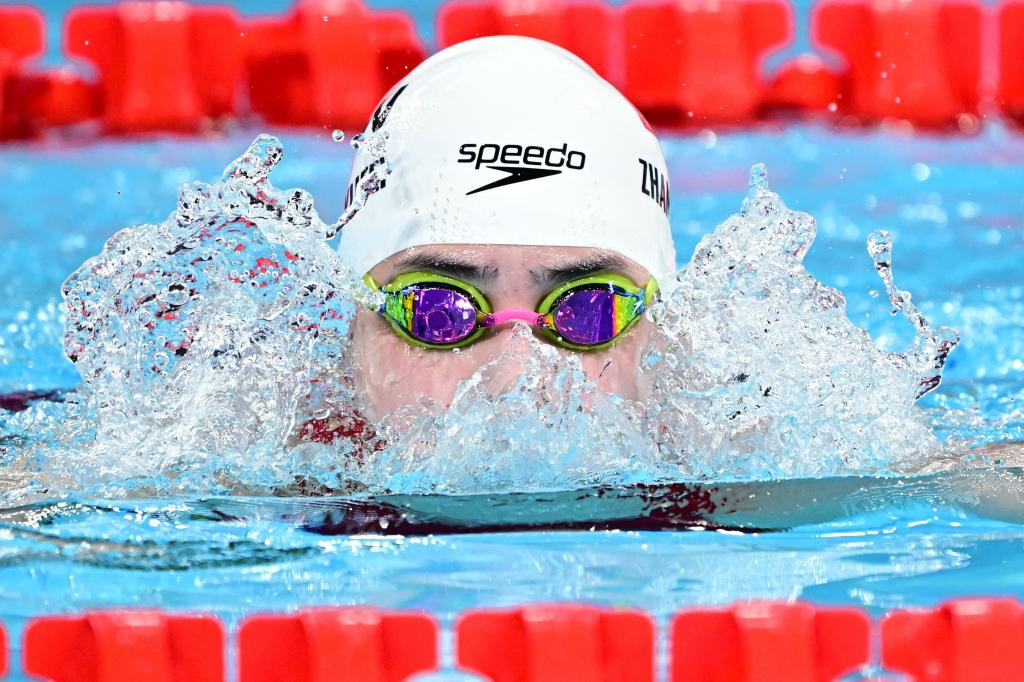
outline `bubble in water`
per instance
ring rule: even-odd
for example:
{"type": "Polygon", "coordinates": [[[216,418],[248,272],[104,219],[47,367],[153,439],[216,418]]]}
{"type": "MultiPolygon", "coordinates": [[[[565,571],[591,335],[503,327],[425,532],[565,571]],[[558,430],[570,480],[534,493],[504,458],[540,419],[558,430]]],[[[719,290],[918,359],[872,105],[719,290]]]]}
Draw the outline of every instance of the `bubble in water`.
{"type": "Polygon", "coordinates": [[[180,282],[171,282],[167,287],[157,294],[157,299],[171,306],[181,306],[188,302],[190,295],[188,287],[184,284],[180,282]]]}
{"type": "Polygon", "coordinates": [[[332,130],[332,137],[333,141],[337,142],[341,142],[345,139],[345,135],[344,131],[338,129],[332,130]]]}

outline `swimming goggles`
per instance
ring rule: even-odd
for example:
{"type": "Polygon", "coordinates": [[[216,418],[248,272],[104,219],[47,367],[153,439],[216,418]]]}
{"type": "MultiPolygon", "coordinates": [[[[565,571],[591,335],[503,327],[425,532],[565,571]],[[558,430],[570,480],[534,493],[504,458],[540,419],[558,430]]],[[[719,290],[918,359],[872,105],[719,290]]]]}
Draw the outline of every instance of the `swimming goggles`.
{"type": "Polygon", "coordinates": [[[515,320],[521,320],[540,330],[553,343],[564,348],[581,351],[602,349],[611,346],[637,322],[643,313],[657,299],[658,287],[653,277],[643,289],[623,275],[614,273],[596,275],[575,279],[559,286],[543,297],[534,310],[522,309],[493,310],[486,297],[471,284],[436,273],[413,271],[400,274],[389,284],[381,286],[367,275],[366,283],[383,294],[385,299],[378,311],[407,342],[417,347],[439,349],[459,348],[474,343],[490,328],[515,320]]]}

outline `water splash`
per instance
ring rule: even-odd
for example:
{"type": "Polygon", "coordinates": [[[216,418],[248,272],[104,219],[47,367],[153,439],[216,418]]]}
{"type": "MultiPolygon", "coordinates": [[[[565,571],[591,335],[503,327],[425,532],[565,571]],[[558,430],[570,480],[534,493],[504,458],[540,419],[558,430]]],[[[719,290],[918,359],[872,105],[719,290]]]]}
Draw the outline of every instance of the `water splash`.
{"type": "Polygon", "coordinates": [[[84,384],[66,403],[41,403],[12,417],[4,427],[20,444],[6,460],[0,487],[9,498],[89,492],[106,494],[376,492],[469,492],[558,489],[667,480],[776,478],[921,469],[942,449],[914,402],[936,384],[957,336],[948,329],[934,330],[891,279],[891,244],[881,233],[868,244],[894,304],[918,330],[910,351],[886,354],[846,317],[844,295],[811,277],[802,262],[816,235],[812,217],[789,209],[768,187],[765,167],[755,165],[743,208],[703,239],[652,315],[658,328],[639,368],[650,380],[652,392],[637,404],[600,393],[574,357],[539,342],[524,325],[514,329],[510,349],[461,385],[451,407],[417,403],[373,425],[363,423],[349,350],[349,324],[357,305],[379,306],[378,295],[359,283],[326,242],[381,188],[392,169],[386,159],[386,133],[355,137],[352,143],[376,159],[338,222],[324,223],[304,190],[278,190],[268,179],[283,155],[279,141],[263,135],[212,184],[194,183],[183,187],[176,212],[163,223],[124,229],[68,279],[63,291],[67,310],[65,350],[80,368],[84,384]],[[487,391],[488,373],[513,361],[523,363],[517,382],[496,397],[487,391]]]}
{"type": "Polygon", "coordinates": [[[915,328],[916,332],[912,349],[903,356],[896,356],[901,360],[905,361],[908,367],[919,369],[919,389],[916,397],[921,397],[937,387],[941,379],[941,373],[949,354],[959,341],[958,331],[947,327],[932,328],[923,314],[911,301],[910,292],[896,288],[892,272],[892,254],[893,244],[890,234],[883,230],[877,230],[868,237],[867,248],[877,270],[885,285],[889,299],[893,307],[892,314],[901,313],[915,328]]]}
{"type": "MultiPolygon", "coordinates": [[[[653,312],[661,331],[660,348],[652,349],[648,369],[656,384],[651,407],[665,450],[674,454],[686,475],[712,479],[879,472],[922,467],[941,449],[914,400],[937,385],[946,357],[956,341],[956,333],[944,328],[934,332],[906,294],[895,289],[888,260],[883,275],[891,295],[918,330],[910,352],[888,354],[876,348],[869,335],[847,319],[843,294],[813,278],[802,263],[815,238],[815,222],[809,214],[791,210],[767,187],[767,171],[760,163],[751,170],[750,190],[741,210],[700,241],[688,266],[678,273],[671,296],[653,312]]],[[[883,251],[875,247],[871,256],[884,259],[883,251]]]]}
{"type": "MultiPolygon", "coordinates": [[[[358,303],[376,305],[376,294],[360,284],[326,242],[340,226],[321,221],[307,192],[274,188],[268,178],[284,154],[279,140],[263,134],[225,170],[220,183],[193,183],[182,188],[176,212],[161,224],[126,228],[107,241],[102,253],[84,263],[63,285],[66,314],[65,352],[79,368],[84,384],[63,406],[46,405],[23,416],[52,440],[19,461],[27,479],[38,476],[48,486],[82,487],[112,485],[125,489],[233,489],[278,485],[310,466],[281,457],[301,420],[348,402],[351,390],[344,377],[332,375],[342,366],[349,322],[358,303]],[[52,456],[61,451],[78,453],[71,457],[52,456]]],[[[341,445],[322,466],[334,467],[345,446],[341,445]]]]}
{"type": "Polygon", "coordinates": [[[387,177],[393,172],[393,166],[386,160],[386,151],[389,134],[384,129],[373,132],[361,133],[354,136],[351,143],[355,149],[376,159],[363,170],[363,176],[355,185],[353,195],[340,219],[336,223],[331,236],[348,224],[363,207],[370,196],[383,188],[387,177]]]}
{"type": "Polygon", "coordinates": [[[664,460],[645,431],[643,406],[602,393],[584,372],[577,357],[558,352],[554,347],[538,340],[526,324],[516,324],[506,350],[460,385],[450,409],[440,410],[417,404],[389,416],[378,427],[387,448],[349,472],[361,481],[372,482],[377,490],[416,493],[477,493],[516,490],[564,490],[596,485],[622,485],[671,479],[679,474],[676,466],[664,460]],[[487,389],[491,372],[499,372],[521,363],[517,380],[495,397],[487,389]]]}

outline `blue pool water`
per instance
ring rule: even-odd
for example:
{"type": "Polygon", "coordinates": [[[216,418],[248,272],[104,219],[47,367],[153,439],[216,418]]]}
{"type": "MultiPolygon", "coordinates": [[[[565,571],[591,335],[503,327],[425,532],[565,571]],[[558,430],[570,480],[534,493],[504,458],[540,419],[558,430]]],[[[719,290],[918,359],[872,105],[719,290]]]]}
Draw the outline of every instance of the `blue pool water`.
{"type": "MultiPolygon", "coordinates": [[[[662,619],[679,607],[758,597],[860,605],[875,613],[905,605],[926,605],[962,594],[1010,594],[1024,599],[1024,526],[963,512],[927,482],[907,488],[888,480],[847,480],[833,521],[752,525],[795,526],[780,532],[603,530],[414,535],[330,535],[315,531],[324,507],[299,501],[171,499],[45,503],[29,508],[0,508],[0,617],[14,631],[30,615],[116,605],[143,605],[211,611],[232,622],[245,613],[327,603],[427,609],[446,622],[466,607],[574,599],[644,608],[662,619]]],[[[673,230],[682,265],[702,235],[739,208],[752,163],[766,162],[773,187],[789,204],[818,218],[818,237],[805,262],[815,277],[847,294],[849,316],[886,348],[899,349],[913,336],[905,320],[893,316],[864,245],[869,232],[882,227],[894,235],[896,277],[932,322],[959,328],[962,341],[948,364],[942,386],[922,400],[932,427],[946,440],[965,441],[961,448],[1024,439],[1024,194],[1024,136],[990,124],[979,137],[909,137],[878,131],[839,131],[811,124],[733,133],[704,133],[665,140],[673,190],[673,230]]],[[[253,139],[253,131],[240,131],[219,139],[173,138],[79,144],[53,141],[0,147],[0,395],[74,388],[80,378],[62,353],[59,293],[61,282],[123,225],[162,221],[173,209],[179,185],[195,178],[210,180],[253,139]]],[[[286,158],[274,175],[276,186],[304,186],[315,196],[321,216],[335,216],[342,208],[351,150],[322,135],[283,130],[286,158]]],[[[18,443],[3,437],[9,413],[0,411],[0,478],[18,443]]],[[[499,518],[504,512],[481,500],[478,513],[499,518]]],[[[811,494],[795,505],[798,511],[824,504],[811,494]]],[[[802,491],[827,483],[805,482],[802,491]]]]}

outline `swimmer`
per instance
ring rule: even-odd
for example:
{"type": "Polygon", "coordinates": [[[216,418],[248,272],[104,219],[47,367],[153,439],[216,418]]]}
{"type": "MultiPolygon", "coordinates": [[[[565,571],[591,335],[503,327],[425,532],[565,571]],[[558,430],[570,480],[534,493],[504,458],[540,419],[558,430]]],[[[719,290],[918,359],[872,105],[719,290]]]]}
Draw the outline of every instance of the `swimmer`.
{"type": "MultiPolygon", "coordinates": [[[[394,171],[341,233],[339,253],[352,270],[385,298],[380,309],[359,309],[351,327],[355,390],[363,397],[371,423],[426,397],[441,409],[450,405],[460,383],[511,349],[513,325],[528,324],[533,334],[565,355],[575,355],[600,390],[636,401],[646,398],[639,360],[653,330],[646,313],[675,278],[676,256],[670,231],[668,172],[660,144],[647,122],[621,94],[569,51],[533,39],[505,36],[468,41],[439,52],[415,69],[383,98],[364,134],[388,134],[383,160],[370,143],[354,159],[348,199],[356,195],[358,182],[385,161],[394,171]]],[[[800,481],[685,489],[681,498],[704,500],[696,512],[715,525],[770,528],[782,523],[808,523],[841,515],[847,499],[860,499],[865,481],[849,477],[827,485],[800,481]]],[[[955,472],[937,475],[937,490],[972,491],[970,508],[998,518],[1023,517],[1021,505],[994,506],[987,496],[973,493],[991,482],[955,472]]],[[[368,424],[339,418],[312,428],[311,438],[329,442],[335,433],[360,433],[368,424]]],[[[515,381],[522,368],[513,361],[487,374],[489,393],[499,395],[515,381]]],[[[1019,485],[1017,477],[1002,471],[996,488],[1019,485]]]]}
{"type": "MultiPolygon", "coordinates": [[[[371,421],[426,398],[441,408],[450,405],[458,385],[510,349],[513,325],[528,325],[535,336],[567,355],[577,355],[586,373],[601,390],[635,400],[645,393],[638,366],[653,323],[645,315],[677,268],[670,229],[668,173],[660,144],[647,122],[624,97],[573,54],[540,40],[506,36],[473,40],[446,49],[421,64],[387,94],[369,122],[365,135],[387,134],[385,157],[394,171],[342,232],[338,251],[347,264],[386,300],[378,310],[360,309],[351,327],[356,389],[365,399],[371,421]]],[[[383,161],[364,147],[354,160],[348,199],[352,200],[358,182],[383,161]]],[[[522,371],[513,361],[488,374],[486,386],[493,396],[502,393],[522,371]]]]}

